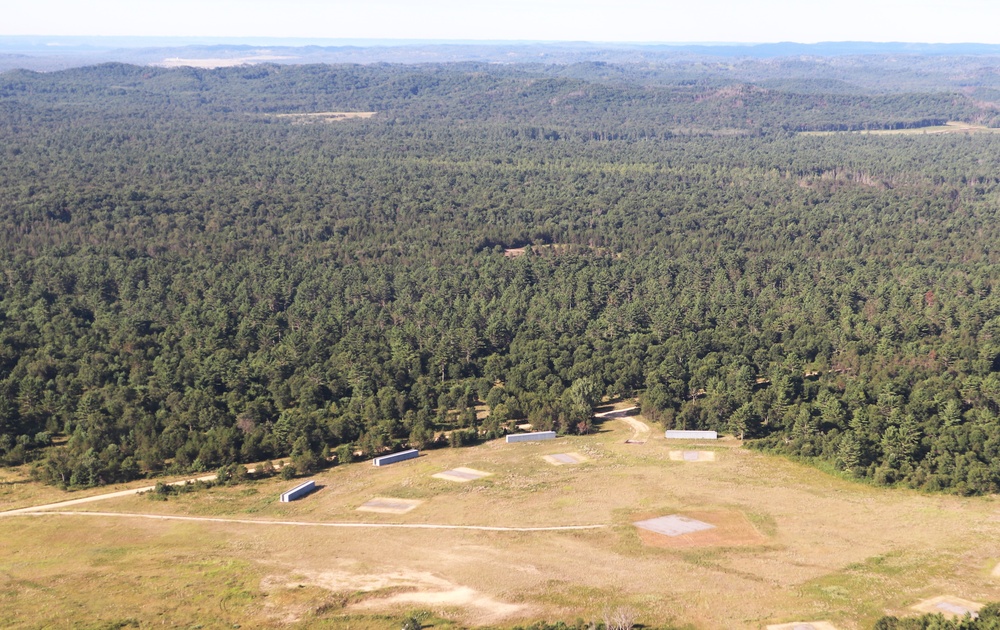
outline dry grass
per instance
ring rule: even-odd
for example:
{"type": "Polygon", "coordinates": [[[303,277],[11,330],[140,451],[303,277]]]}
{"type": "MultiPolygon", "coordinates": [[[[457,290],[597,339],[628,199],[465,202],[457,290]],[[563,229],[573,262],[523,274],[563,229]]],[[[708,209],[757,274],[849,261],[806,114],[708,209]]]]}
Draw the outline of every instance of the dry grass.
{"type": "MultiPolygon", "coordinates": [[[[713,466],[687,466],[668,457],[676,445],[656,434],[640,449],[622,442],[632,429],[621,422],[604,422],[598,435],[508,446],[500,441],[471,448],[428,451],[426,456],[381,469],[364,463],[334,468],[315,477],[322,490],[302,500],[283,505],[277,498],[289,483],[278,479],[181,495],[161,503],[133,496],[73,509],[329,522],[419,523],[515,526],[609,524],[606,529],[568,532],[504,532],[342,529],[61,516],[0,518],[0,626],[27,628],[78,621],[84,626],[134,617],[147,625],[262,628],[284,626],[398,628],[401,615],[420,609],[467,624],[513,625],[539,619],[598,619],[607,604],[634,606],[642,624],[655,625],[675,620],[707,628],[755,629],[799,619],[827,619],[842,630],[867,627],[882,614],[906,615],[915,602],[945,592],[977,601],[1000,600],[1000,585],[987,566],[1000,556],[1000,521],[997,498],[961,498],[873,488],[838,479],[783,459],[743,450],[731,439],[712,444],[724,453],[713,466]],[[637,513],[739,516],[763,539],[759,544],[668,548],[646,546],[632,523],[637,513]],[[407,514],[360,513],[355,508],[376,496],[424,501],[407,514]],[[458,466],[490,471],[494,475],[466,485],[433,478],[432,474],[458,466]],[[580,465],[552,467],[542,457],[567,451],[568,447],[589,459],[580,465]],[[354,588],[380,579],[386,583],[374,589],[354,588]],[[422,581],[398,576],[431,576],[422,581]]],[[[50,500],[53,490],[22,483],[17,501],[50,500]]]]}

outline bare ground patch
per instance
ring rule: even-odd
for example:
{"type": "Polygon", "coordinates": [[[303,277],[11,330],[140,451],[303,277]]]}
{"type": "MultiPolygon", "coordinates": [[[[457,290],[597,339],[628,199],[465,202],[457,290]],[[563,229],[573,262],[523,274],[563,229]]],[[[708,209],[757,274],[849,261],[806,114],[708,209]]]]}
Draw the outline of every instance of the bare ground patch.
{"type": "Polygon", "coordinates": [[[402,570],[382,573],[359,574],[342,571],[299,571],[283,576],[269,576],[263,579],[261,589],[271,593],[310,586],[324,589],[338,595],[346,610],[369,610],[411,606],[415,604],[442,613],[449,613],[461,608],[474,624],[490,624],[531,613],[531,607],[523,604],[507,603],[469,587],[457,584],[428,572],[402,570]]]}
{"type": "Polygon", "coordinates": [[[826,621],[813,621],[809,622],[793,622],[780,624],[768,625],[766,630],[837,630],[835,626],[826,621]]]}

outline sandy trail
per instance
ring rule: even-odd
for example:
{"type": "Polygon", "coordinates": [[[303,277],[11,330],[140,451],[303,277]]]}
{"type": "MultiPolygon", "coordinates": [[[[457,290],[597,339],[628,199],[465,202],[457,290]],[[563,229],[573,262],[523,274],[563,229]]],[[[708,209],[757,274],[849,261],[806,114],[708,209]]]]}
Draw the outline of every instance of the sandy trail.
{"type": "Polygon", "coordinates": [[[650,427],[648,425],[634,417],[625,417],[620,419],[633,429],[633,435],[630,439],[626,440],[626,443],[644,444],[649,438],[651,431],[650,427]]]}
{"type": "MultiPolygon", "coordinates": [[[[236,524],[347,528],[377,528],[459,530],[514,532],[579,531],[606,528],[605,524],[532,527],[480,526],[470,525],[425,524],[383,523],[329,522],[255,519],[245,519],[148,514],[136,513],[65,511],[30,511],[34,508],[26,508],[16,512],[20,515],[29,516],[46,516],[50,515],[110,517],[197,522],[228,523],[236,524]]],[[[13,514],[13,510],[3,515],[13,514]]]]}
{"type": "Polygon", "coordinates": [[[597,418],[620,419],[631,427],[633,431],[632,437],[626,440],[626,443],[633,444],[644,444],[649,438],[651,431],[650,427],[645,423],[633,415],[639,408],[634,406],[628,408],[616,410],[595,414],[597,418]]]}

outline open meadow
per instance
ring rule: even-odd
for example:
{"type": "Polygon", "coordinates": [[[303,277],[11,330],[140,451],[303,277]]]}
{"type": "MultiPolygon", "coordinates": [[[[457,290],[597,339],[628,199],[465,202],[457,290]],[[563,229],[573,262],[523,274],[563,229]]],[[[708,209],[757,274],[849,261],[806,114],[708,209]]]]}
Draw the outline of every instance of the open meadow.
{"type": "MultiPolygon", "coordinates": [[[[277,479],[198,491],[155,501],[142,495],[71,507],[57,514],[0,517],[0,626],[26,628],[63,625],[69,619],[87,621],[78,627],[119,627],[128,621],[150,626],[219,628],[311,627],[396,628],[408,614],[425,610],[424,627],[510,626],[542,620],[600,619],[606,606],[632,607],[643,625],[689,624],[697,628],[755,628],[801,620],[825,620],[842,630],[867,627],[882,614],[915,614],[908,607],[941,594],[982,602],[1000,599],[1000,577],[990,574],[1000,559],[1000,512],[995,498],[963,498],[875,488],[839,479],[787,460],[743,449],[735,439],[689,445],[716,458],[670,458],[679,446],[656,429],[644,444],[627,443],[636,426],[617,418],[605,420],[594,435],[518,445],[495,441],[477,447],[428,451],[416,459],[379,469],[366,462],[336,467],[315,476],[319,491],[294,503],[279,503],[278,494],[295,484],[277,479]],[[635,528],[634,521],[676,514],[715,525],[714,529],[673,538],[635,528]],[[414,507],[402,513],[358,511],[358,507],[375,498],[403,500],[414,507]],[[493,474],[469,480],[432,477],[455,468],[493,474]],[[436,525],[506,528],[600,527],[527,531],[422,527],[436,525]],[[342,527],[329,524],[401,524],[421,527],[342,527]]],[[[37,492],[38,504],[54,499],[52,488],[20,483],[16,503],[23,507],[29,492],[37,492]]]]}

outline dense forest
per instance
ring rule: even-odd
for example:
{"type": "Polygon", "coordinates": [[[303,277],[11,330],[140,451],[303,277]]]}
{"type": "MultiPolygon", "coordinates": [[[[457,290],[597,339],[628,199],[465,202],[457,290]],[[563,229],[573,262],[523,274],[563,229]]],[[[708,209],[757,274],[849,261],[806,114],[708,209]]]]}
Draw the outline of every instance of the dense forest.
{"type": "Polygon", "coordinates": [[[196,471],[290,455],[306,469],[332,453],[370,455],[405,445],[459,444],[500,436],[514,420],[570,433],[591,431],[593,407],[604,397],[638,397],[646,416],[670,428],[713,428],[873,483],[964,493],[997,492],[1000,479],[1000,136],[989,133],[883,135],[799,132],[918,128],[951,120],[1000,125],[1000,108],[977,89],[907,91],[908,82],[863,87],[721,81],[718,74],[624,65],[257,66],[214,70],[162,69],[112,64],[48,74],[0,73],[0,457],[7,466],[32,462],[40,479],[66,486],[103,484],[168,471],[196,471]],[[373,117],[331,121],[282,115],[342,111],[377,112],[373,117]]]}

